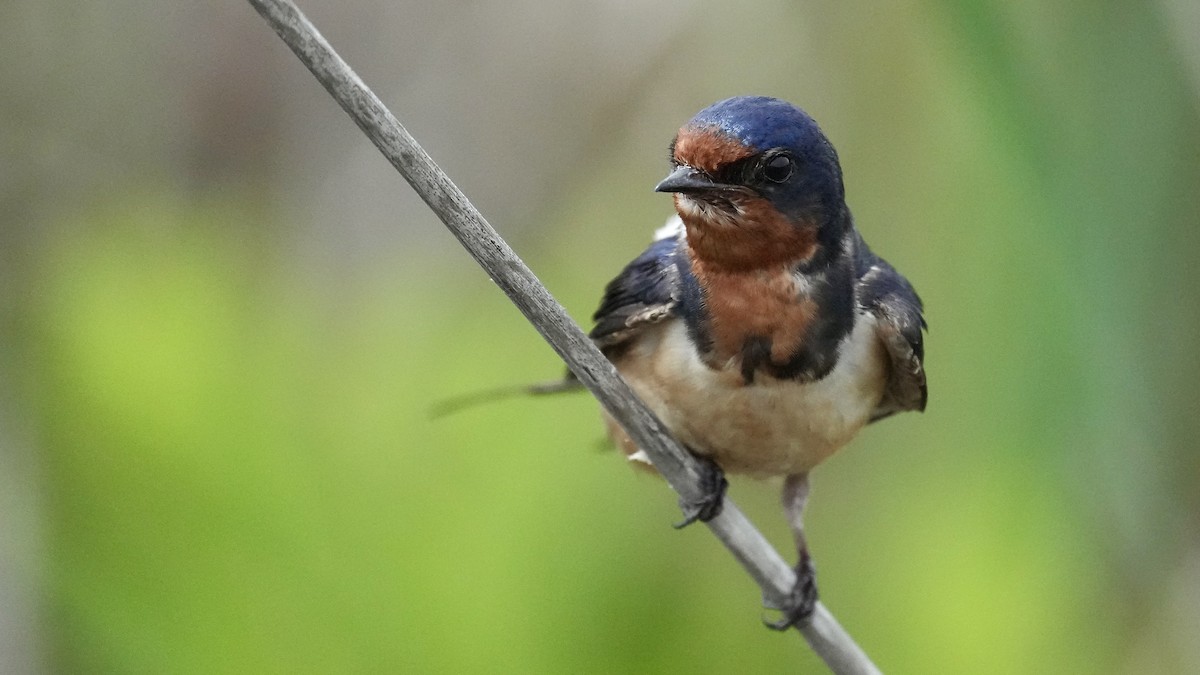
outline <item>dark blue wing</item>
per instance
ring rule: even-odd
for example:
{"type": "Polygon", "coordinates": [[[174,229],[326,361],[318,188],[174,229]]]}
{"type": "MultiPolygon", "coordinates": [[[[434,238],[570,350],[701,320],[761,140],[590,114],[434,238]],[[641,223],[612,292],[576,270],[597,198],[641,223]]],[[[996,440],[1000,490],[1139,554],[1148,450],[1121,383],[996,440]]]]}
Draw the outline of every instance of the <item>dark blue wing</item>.
{"type": "Polygon", "coordinates": [[[877,331],[886,348],[891,359],[889,379],[883,398],[872,415],[872,422],[898,412],[910,410],[924,411],[927,400],[927,389],[924,365],[923,331],[926,327],[921,300],[910,283],[888,263],[872,253],[859,236],[856,242],[857,299],[860,305],[877,317],[877,331]]]}
{"type": "Polygon", "coordinates": [[[608,284],[599,308],[592,317],[596,323],[589,335],[601,349],[611,357],[617,354],[646,326],[659,322],[675,314],[679,296],[679,274],[675,261],[680,238],[676,235],[657,240],[608,284]]]}

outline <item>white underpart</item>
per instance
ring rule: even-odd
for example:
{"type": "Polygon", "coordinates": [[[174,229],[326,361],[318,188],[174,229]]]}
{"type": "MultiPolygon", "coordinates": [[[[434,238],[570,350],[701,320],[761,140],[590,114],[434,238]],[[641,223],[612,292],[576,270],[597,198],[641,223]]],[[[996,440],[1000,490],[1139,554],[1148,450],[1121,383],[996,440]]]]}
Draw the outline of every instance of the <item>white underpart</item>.
{"type": "MultiPolygon", "coordinates": [[[[881,397],[886,379],[884,348],[876,336],[873,316],[864,312],[857,317],[856,327],[840,346],[840,357],[834,369],[819,381],[806,383],[775,379],[759,371],[752,384],[745,384],[736,361],[723,370],[714,370],[701,361],[681,320],[668,321],[647,331],[616,365],[624,377],[680,441],[699,454],[712,456],[726,471],[764,476],[805,473],[848,442],[866,424],[881,397]]],[[[630,455],[630,460],[647,461],[641,452],[630,455]]]]}
{"type": "Polygon", "coordinates": [[[684,234],[685,230],[683,222],[678,214],[674,214],[667,219],[663,226],[655,230],[653,241],[659,241],[676,237],[684,234]]]}
{"type": "Polygon", "coordinates": [[[627,459],[632,462],[643,463],[643,464],[652,465],[652,463],[649,457],[644,450],[639,449],[634,453],[628,456],[627,459]]]}

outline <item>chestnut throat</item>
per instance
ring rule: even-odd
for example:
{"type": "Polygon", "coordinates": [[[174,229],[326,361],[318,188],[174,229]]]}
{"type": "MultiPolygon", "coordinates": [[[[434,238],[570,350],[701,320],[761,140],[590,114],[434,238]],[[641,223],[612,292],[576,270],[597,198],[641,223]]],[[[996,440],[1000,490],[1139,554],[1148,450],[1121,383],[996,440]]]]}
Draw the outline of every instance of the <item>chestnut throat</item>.
{"type": "Polygon", "coordinates": [[[714,369],[736,368],[747,385],[761,372],[778,379],[816,380],[828,373],[837,361],[838,345],[854,326],[853,279],[846,254],[819,271],[801,272],[818,255],[817,224],[794,224],[759,198],[766,210],[751,202],[740,205],[741,215],[735,222],[714,222],[679,208],[686,230],[686,252],[691,274],[696,283],[701,310],[689,316],[689,326],[696,336],[704,362],[714,369]]]}

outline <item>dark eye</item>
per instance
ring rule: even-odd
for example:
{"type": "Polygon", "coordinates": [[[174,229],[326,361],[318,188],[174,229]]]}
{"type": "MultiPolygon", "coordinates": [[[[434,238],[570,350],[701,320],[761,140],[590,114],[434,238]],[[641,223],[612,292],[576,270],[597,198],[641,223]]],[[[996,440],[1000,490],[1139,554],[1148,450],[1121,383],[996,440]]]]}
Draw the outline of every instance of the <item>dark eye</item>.
{"type": "Polygon", "coordinates": [[[788,155],[780,154],[772,157],[765,162],[762,168],[762,175],[768,180],[775,183],[783,183],[792,175],[794,167],[793,161],[788,155]]]}

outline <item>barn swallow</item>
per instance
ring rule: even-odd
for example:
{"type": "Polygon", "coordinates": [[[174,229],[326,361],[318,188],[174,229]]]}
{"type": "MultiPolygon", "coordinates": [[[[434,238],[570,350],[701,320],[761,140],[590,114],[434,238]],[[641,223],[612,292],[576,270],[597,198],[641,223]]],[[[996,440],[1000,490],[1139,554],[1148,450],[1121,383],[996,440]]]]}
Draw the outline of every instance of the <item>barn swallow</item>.
{"type": "MultiPolygon", "coordinates": [[[[632,388],[683,445],[708,466],[709,498],[685,507],[685,523],[717,516],[725,488],[724,472],[784,478],[782,500],[798,549],[797,582],[774,628],[781,629],[807,621],[818,599],[814,567],[807,547],[802,520],[811,470],[846,444],[867,424],[906,410],[924,411],[927,397],[923,347],[923,304],[910,283],[866,246],[845,203],[842,174],[836,150],[812,118],[802,110],[780,99],[753,96],[729,98],[703,109],[680,129],[670,146],[671,171],[654,190],[672,194],[676,213],[647,249],[608,284],[590,335],[632,388]]],[[[631,461],[649,463],[621,427],[606,415],[608,433],[631,461]]]]}

